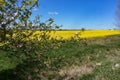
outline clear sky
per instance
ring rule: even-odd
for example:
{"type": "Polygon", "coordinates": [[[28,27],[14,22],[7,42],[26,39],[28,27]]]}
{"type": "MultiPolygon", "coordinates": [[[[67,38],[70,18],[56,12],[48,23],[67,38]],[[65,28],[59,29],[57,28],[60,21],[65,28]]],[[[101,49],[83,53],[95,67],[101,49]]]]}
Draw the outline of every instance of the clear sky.
{"type": "Polygon", "coordinates": [[[39,8],[33,10],[32,18],[33,16],[40,14],[38,15],[42,15],[42,16],[41,20],[44,21],[51,17],[52,18],[54,18],[56,24],[61,25],[63,25],[62,29],[81,29],[83,27],[87,29],[111,29],[115,28],[115,20],[116,16],[117,2],[119,0],[40,0],[40,4],[39,8]]]}

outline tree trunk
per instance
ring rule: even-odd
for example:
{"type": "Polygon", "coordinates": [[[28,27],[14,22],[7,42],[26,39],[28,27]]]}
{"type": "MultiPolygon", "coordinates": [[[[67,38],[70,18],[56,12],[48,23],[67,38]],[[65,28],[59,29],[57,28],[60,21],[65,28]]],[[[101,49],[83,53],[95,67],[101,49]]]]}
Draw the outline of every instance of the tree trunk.
{"type": "Polygon", "coordinates": [[[2,25],[3,30],[2,31],[2,41],[5,41],[6,40],[6,36],[7,32],[5,25],[2,25]]]}

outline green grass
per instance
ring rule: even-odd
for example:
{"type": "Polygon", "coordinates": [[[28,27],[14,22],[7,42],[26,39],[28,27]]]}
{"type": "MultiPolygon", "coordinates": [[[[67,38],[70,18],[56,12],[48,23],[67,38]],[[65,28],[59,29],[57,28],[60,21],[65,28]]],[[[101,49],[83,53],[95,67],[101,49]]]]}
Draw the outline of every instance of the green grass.
{"type": "Polygon", "coordinates": [[[6,52],[1,50],[0,53],[0,71],[14,68],[17,64],[17,58],[15,57],[9,57],[6,55],[10,53],[8,52],[7,54],[6,52]]]}
{"type": "MultiPolygon", "coordinates": [[[[62,44],[58,49],[52,50],[52,49],[47,52],[46,52],[42,55],[45,57],[41,58],[41,65],[44,64],[44,67],[41,67],[41,72],[40,77],[44,80],[48,79],[63,80],[102,80],[120,80],[120,75],[119,77],[120,71],[120,35],[113,35],[115,36],[110,36],[102,38],[94,38],[88,39],[85,41],[70,41],[63,43],[62,44]],[[86,44],[87,42],[87,46],[86,44]]],[[[1,51],[0,49],[0,72],[2,75],[2,72],[8,70],[16,68],[18,65],[22,63],[19,58],[13,57],[9,57],[6,55],[10,53],[7,51],[1,51]]],[[[0,78],[0,79],[4,79],[2,78],[0,78]]],[[[8,79],[11,80],[13,79],[8,79]]]]}
{"type": "MultiPolygon", "coordinates": [[[[85,80],[103,80],[101,79],[110,80],[116,80],[120,79],[119,75],[120,69],[120,65],[119,67],[115,67],[116,64],[120,64],[120,37],[119,35],[117,36],[110,36],[108,37],[95,39],[87,40],[88,45],[86,46],[81,46],[81,43],[79,42],[71,43],[73,42],[68,42],[64,44],[56,51],[55,52],[57,52],[53,54],[55,55],[55,57],[60,57],[64,56],[65,57],[61,59],[64,60],[57,63],[60,64],[63,62],[65,65],[61,67],[63,68],[63,72],[67,70],[68,69],[68,73],[63,74],[64,76],[67,75],[66,78],[69,78],[71,75],[68,74],[70,70],[68,68],[70,68],[70,66],[73,70],[75,69],[71,67],[74,66],[79,66],[81,68],[83,65],[87,67],[88,69],[92,67],[92,72],[87,74],[87,70],[84,75],[79,75],[75,73],[74,73],[72,78],[76,80],[76,79],[85,80]],[[93,41],[95,42],[90,42],[93,41]],[[86,77],[87,75],[87,79],[86,77]],[[77,75],[74,75],[75,74],[77,75]]],[[[53,53],[53,52],[49,53],[47,54],[51,54],[51,60],[54,56],[51,53],[53,53]]]]}

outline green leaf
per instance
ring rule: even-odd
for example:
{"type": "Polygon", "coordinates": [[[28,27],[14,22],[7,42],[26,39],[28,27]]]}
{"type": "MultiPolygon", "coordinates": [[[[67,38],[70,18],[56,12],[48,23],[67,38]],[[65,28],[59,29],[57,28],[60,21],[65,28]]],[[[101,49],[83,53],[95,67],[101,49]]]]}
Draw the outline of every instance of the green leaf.
{"type": "Polygon", "coordinates": [[[5,0],[0,0],[0,5],[2,5],[3,6],[5,2],[3,1],[5,0]]]}
{"type": "Polygon", "coordinates": [[[35,3],[39,0],[31,0],[35,3]]]}

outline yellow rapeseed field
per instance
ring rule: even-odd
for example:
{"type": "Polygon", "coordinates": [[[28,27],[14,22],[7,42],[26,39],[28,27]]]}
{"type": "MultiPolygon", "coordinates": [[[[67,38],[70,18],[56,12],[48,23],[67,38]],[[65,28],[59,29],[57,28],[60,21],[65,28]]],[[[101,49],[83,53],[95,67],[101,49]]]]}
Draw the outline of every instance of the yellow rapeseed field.
{"type": "MultiPolygon", "coordinates": [[[[57,39],[70,39],[71,37],[75,37],[88,38],[98,37],[102,37],[111,35],[120,34],[120,30],[87,30],[83,31],[79,30],[68,30],[64,31],[66,30],[63,30],[59,31],[54,31],[50,33],[50,36],[57,39]]],[[[40,34],[40,32],[38,31],[36,31],[35,34],[40,34]]]]}
{"type": "MultiPolygon", "coordinates": [[[[49,39],[54,38],[59,40],[63,40],[70,39],[73,37],[74,38],[79,38],[77,37],[84,38],[89,38],[98,37],[102,37],[112,35],[120,34],[120,30],[87,30],[83,31],[79,30],[57,30],[59,31],[54,31],[48,32],[47,30],[47,34],[49,34],[50,38],[47,39],[49,39]]],[[[36,40],[41,40],[41,35],[45,32],[43,31],[35,31],[32,36],[29,36],[31,37],[24,39],[26,40],[30,39],[33,40],[38,39],[36,40]]],[[[22,33],[29,34],[29,32],[32,32],[30,31],[25,31],[22,33]]],[[[13,37],[16,37],[16,34],[14,34],[13,37]]]]}

